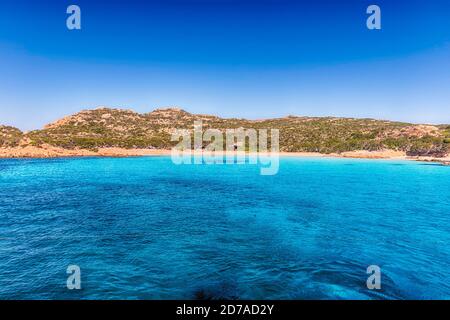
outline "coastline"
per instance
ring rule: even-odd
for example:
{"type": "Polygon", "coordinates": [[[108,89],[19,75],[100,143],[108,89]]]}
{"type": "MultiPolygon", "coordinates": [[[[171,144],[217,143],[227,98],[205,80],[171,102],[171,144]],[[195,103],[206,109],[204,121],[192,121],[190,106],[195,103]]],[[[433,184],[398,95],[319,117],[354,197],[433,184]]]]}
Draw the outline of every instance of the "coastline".
{"type": "MultiPolygon", "coordinates": [[[[66,149],[47,145],[41,147],[28,146],[24,147],[0,148],[0,159],[29,158],[60,158],[83,157],[128,157],[151,156],[171,156],[171,150],[163,149],[143,149],[107,148],[100,148],[96,151],[84,149],[66,149]]],[[[450,155],[443,158],[420,156],[407,156],[405,152],[392,150],[369,151],[363,150],[356,150],[347,152],[326,154],[315,152],[276,152],[279,157],[298,157],[341,158],[366,159],[404,160],[415,161],[433,162],[440,163],[444,165],[450,165],[450,155]]],[[[194,151],[193,155],[202,154],[202,151],[194,151]]],[[[270,153],[260,153],[260,155],[275,155],[270,153]]],[[[239,154],[239,152],[232,152],[233,155],[239,154]]],[[[244,153],[248,155],[251,153],[244,153]]]]}

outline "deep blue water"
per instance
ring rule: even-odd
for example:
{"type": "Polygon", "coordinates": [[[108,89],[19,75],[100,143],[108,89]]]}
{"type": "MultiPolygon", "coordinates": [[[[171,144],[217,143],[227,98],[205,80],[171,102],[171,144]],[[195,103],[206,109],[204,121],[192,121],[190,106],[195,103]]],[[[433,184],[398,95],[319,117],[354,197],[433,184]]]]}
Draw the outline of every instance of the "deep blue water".
{"type": "Polygon", "coordinates": [[[217,298],[266,299],[450,299],[450,167],[415,162],[397,161],[303,158],[282,158],[278,175],[260,176],[258,167],[253,165],[173,165],[169,157],[144,157],[140,158],[103,158],[28,160],[0,160],[0,299],[174,299],[217,298]],[[66,289],[66,267],[71,264],[80,265],[82,290],[66,289]],[[369,290],[366,286],[366,267],[373,264],[381,266],[381,290],[369,290]]]}

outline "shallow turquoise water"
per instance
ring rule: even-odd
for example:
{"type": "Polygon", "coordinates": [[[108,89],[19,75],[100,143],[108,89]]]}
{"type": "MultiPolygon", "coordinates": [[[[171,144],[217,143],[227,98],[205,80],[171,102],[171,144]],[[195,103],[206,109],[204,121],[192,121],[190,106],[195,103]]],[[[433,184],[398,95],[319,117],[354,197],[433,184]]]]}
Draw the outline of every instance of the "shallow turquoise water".
{"type": "Polygon", "coordinates": [[[415,162],[304,158],[282,158],[277,176],[260,176],[258,167],[253,165],[173,165],[169,157],[144,157],[140,158],[103,158],[28,160],[0,160],[0,299],[97,299],[169,299],[188,298],[295,299],[399,299],[450,298],[450,167],[415,162]],[[82,290],[66,289],[66,269],[71,263],[81,267],[82,290]],[[366,268],[373,264],[381,266],[381,290],[368,290],[366,268]]]}

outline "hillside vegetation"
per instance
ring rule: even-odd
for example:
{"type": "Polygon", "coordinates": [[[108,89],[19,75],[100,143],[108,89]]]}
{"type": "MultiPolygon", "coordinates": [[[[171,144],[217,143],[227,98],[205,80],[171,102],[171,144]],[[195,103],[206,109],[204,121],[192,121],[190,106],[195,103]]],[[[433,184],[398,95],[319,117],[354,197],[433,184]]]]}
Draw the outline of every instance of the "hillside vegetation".
{"type": "Polygon", "coordinates": [[[170,140],[171,134],[175,128],[192,129],[194,120],[203,120],[203,129],[214,128],[222,130],[232,128],[280,129],[280,151],[293,152],[306,152],[337,153],[356,150],[366,150],[373,151],[385,149],[404,151],[411,155],[420,155],[445,156],[450,151],[450,126],[446,125],[436,126],[367,119],[324,117],[301,117],[291,116],[282,118],[263,120],[226,119],[208,115],[194,115],[178,108],[158,109],[149,113],[141,114],[128,110],[105,108],[100,108],[93,110],[86,110],[64,118],[46,126],[44,129],[23,133],[16,128],[0,126],[0,147],[30,146],[39,146],[45,144],[70,149],[77,148],[95,150],[101,147],[140,148],[166,149],[175,145],[170,140]]]}
{"type": "Polygon", "coordinates": [[[23,133],[18,129],[10,126],[1,126],[0,124],[0,147],[14,147],[18,146],[20,142],[23,137],[23,133]]]}

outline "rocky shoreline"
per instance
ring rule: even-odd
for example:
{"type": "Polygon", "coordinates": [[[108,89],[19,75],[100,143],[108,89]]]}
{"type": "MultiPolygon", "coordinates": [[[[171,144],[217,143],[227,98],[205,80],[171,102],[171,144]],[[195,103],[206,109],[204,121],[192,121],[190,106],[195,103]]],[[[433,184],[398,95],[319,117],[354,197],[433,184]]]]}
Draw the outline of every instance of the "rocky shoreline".
{"type": "MultiPolygon", "coordinates": [[[[0,148],[0,158],[6,159],[19,158],[59,158],[82,157],[127,157],[150,156],[167,156],[171,155],[171,150],[161,149],[143,149],[107,148],[100,148],[96,151],[85,149],[66,149],[49,145],[45,145],[41,147],[30,146],[18,147],[0,148]]],[[[407,156],[405,152],[390,150],[371,151],[359,150],[340,153],[333,153],[327,154],[311,152],[277,152],[280,157],[324,157],[347,158],[372,159],[403,160],[419,161],[439,163],[445,165],[450,165],[450,155],[442,158],[417,156],[407,156]]],[[[198,154],[198,151],[193,152],[198,154]]]]}

